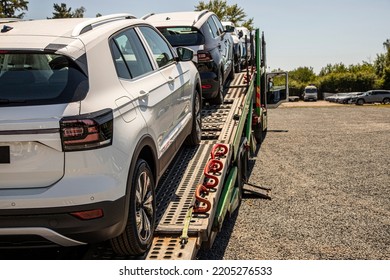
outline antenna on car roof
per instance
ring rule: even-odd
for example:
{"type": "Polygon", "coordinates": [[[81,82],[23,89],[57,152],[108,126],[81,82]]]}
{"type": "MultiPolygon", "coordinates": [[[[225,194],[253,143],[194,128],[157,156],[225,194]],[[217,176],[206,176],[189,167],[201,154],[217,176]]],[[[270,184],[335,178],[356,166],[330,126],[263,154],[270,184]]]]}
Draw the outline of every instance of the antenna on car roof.
{"type": "Polygon", "coordinates": [[[201,20],[199,19],[205,15],[205,14],[209,12],[209,10],[202,10],[195,18],[194,23],[192,24],[194,24],[199,20],[201,20]]]}
{"type": "Polygon", "coordinates": [[[113,14],[99,17],[95,18],[82,22],[75,26],[75,27],[72,32],[72,36],[77,36],[89,31],[92,30],[93,26],[95,25],[99,25],[122,19],[135,19],[137,18],[133,15],[125,13],[121,13],[123,14],[113,14]]]}
{"type": "Polygon", "coordinates": [[[150,17],[156,14],[154,13],[151,13],[147,14],[140,18],[143,20],[145,20],[150,17]]]}

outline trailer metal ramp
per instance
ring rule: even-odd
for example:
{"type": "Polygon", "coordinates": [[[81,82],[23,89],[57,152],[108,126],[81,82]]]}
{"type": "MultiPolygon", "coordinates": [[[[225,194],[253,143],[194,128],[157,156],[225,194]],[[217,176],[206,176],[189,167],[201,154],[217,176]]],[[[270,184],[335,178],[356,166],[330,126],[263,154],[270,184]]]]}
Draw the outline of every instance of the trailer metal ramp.
{"type": "Polygon", "coordinates": [[[213,219],[216,209],[216,205],[222,192],[223,183],[227,173],[231,156],[231,151],[229,148],[227,154],[219,159],[223,164],[223,169],[216,174],[220,183],[216,187],[211,190],[205,198],[211,203],[211,210],[207,213],[195,213],[191,215],[188,230],[188,238],[186,243],[182,242],[181,236],[186,224],[186,218],[188,210],[195,205],[195,193],[197,186],[205,180],[204,169],[210,159],[210,154],[215,144],[202,144],[195,148],[188,148],[182,149],[174,163],[160,182],[156,195],[158,212],[157,221],[153,243],[146,259],[191,259],[196,256],[200,243],[207,240],[212,230],[213,223],[213,219]]]}
{"type": "Polygon", "coordinates": [[[192,148],[188,147],[182,148],[162,178],[156,191],[157,220],[154,239],[151,247],[145,259],[154,260],[160,259],[165,260],[194,259],[201,245],[206,242],[211,243],[214,235],[213,225],[219,199],[223,190],[225,179],[231,166],[233,155],[233,148],[231,144],[234,140],[238,123],[237,117],[241,114],[244,104],[246,87],[239,87],[245,78],[244,73],[239,73],[235,78],[225,96],[224,104],[218,105],[212,105],[206,104],[202,109],[202,140],[199,146],[192,148]],[[210,154],[215,144],[224,145],[228,148],[227,154],[217,159],[222,162],[223,168],[216,174],[220,183],[214,188],[209,190],[208,194],[204,197],[212,206],[207,213],[192,213],[188,215],[188,210],[196,204],[195,194],[197,187],[205,181],[204,170],[210,159],[210,154]],[[184,230],[186,238],[184,243],[182,237],[184,230]]]}

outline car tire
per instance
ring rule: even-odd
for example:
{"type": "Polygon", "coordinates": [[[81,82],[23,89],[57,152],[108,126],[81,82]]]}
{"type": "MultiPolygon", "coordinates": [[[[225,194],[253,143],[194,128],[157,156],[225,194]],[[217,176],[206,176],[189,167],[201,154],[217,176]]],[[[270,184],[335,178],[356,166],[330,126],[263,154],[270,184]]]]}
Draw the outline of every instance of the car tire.
{"type": "Polygon", "coordinates": [[[219,69],[218,74],[218,89],[217,96],[214,98],[209,100],[210,103],[215,105],[219,105],[223,103],[224,97],[224,82],[221,69],[220,71],[219,69]]]}
{"type": "Polygon", "coordinates": [[[383,100],[383,104],[390,104],[390,98],[384,98],[383,100]]]}
{"type": "Polygon", "coordinates": [[[263,136],[264,136],[262,123],[260,122],[256,124],[255,125],[253,130],[253,134],[258,145],[260,145],[263,141],[263,136]]]}
{"type": "Polygon", "coordinates": [[[238,187],[238,204],[237,209],[239,209],[242,202],[242,200],[244,192],[244,185],[246,181],[247,183],[249,171],[249,151],[250,150],[246,149],[241,153],[239,153],[237,160],[237,166],[239,167],[237,176],[236,185],[237,189],[238,187]]]}
{"type": "Polygon", "coordinates": [[[201,140],[202,132],[201,130],[202,126],[201,112],[202,106],[201,98],[200,94],[196,89],[195,92],[193,108],[193,117],[191,134],[187,137],[185,144],[189,146],[195,146],[199,144],[201,140]]]}
{"type": "Polygon", "coordinates": [[[155,225],[156,217],[155,186],[154,178],[151,170],[147,162],[142,159],[138,159],[135,168],[133,175],[130,182],[130,192],[128,216],[127,223],[123,233],[117,237],[111,239],[111,245],[114,252],[119,255],[134,256],[142,255],[148,250],[152,243],[155,225]]]}
{"type": "Polygon", "coordinates": [[[357,105],[363,105],[365,103],[364,99],[358,99],[356,102],[357,105]]]}

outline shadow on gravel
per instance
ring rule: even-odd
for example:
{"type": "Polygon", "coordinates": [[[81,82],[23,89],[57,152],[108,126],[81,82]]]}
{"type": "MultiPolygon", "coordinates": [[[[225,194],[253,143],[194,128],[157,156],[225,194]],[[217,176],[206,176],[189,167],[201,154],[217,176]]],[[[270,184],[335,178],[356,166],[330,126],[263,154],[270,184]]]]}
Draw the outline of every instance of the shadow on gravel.
{"type": "Polygon", "coordinates": [[[200,249],[197,255],[197,260],[222,260],[225,253],[225,251],[228,246],[231,235],[233,231],[236,220],[238,216],[238,210],[233,213],[231,217],[227,217],[224,222],[221,230],[218,234],[211,248],[204,248],[200,249]]]}
{"type": "Polygon", "coordinates": [[[287,133],[290,131],[286,130],[268,130],[269,133],[287,133]]]}

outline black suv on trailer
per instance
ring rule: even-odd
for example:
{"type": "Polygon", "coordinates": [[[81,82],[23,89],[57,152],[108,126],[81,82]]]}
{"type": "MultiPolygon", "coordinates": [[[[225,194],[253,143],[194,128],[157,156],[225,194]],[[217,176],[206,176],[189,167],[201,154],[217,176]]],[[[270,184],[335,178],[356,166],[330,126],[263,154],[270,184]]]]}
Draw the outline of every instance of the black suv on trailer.
{"type": "Polygon", "coordinates": [[[202,80],[202,93],[204,98],[209,100],[212,104],[221,104],[223,101],[223,87],[226,80],[234,77],[234,71],[233,40],[230,34],[226,32],[218,17],[213,13],[209,11],[202,11],[198,12],[180,12],[157,14],[148,14],[142,18],[156,26],[160,31],[174,47],[182,46],[191,48],[194,52],[194,61],[196,64],[202,80]]]}

